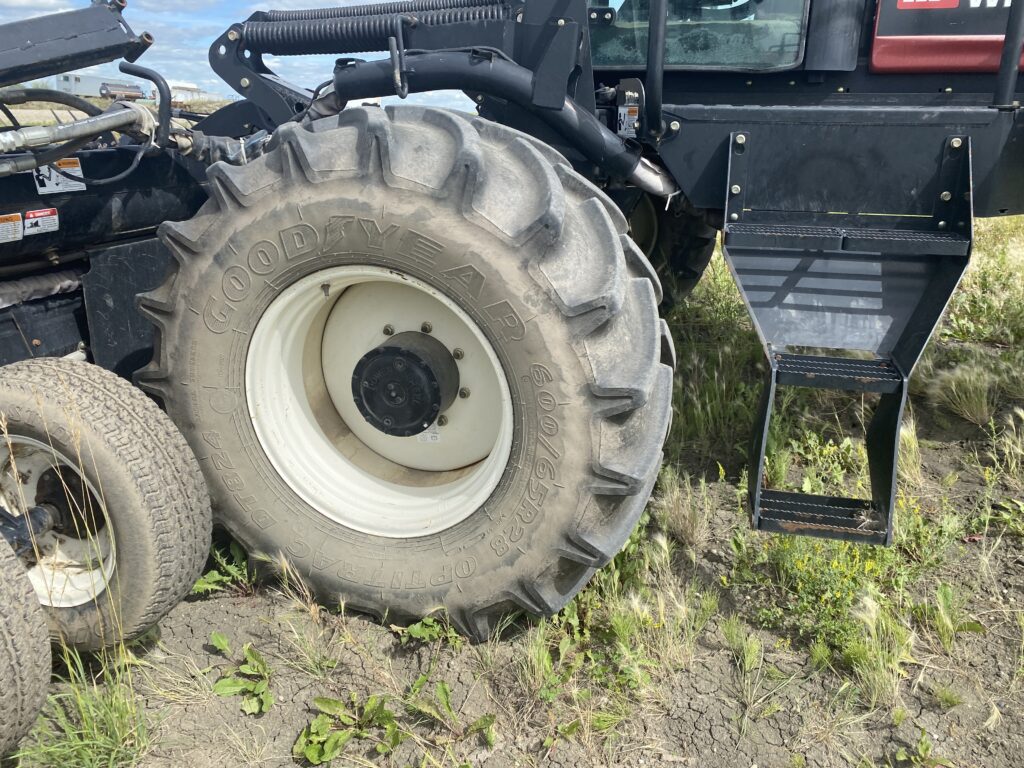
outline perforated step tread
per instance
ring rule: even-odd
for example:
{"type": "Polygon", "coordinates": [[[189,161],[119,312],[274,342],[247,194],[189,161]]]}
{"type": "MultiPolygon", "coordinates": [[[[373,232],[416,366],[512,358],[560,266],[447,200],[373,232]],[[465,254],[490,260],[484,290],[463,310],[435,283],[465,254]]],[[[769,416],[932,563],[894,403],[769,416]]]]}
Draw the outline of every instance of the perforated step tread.
{"type": "Polygon", "coordinates": [[[774,357],[776,362],[777,380],[779,384],[851,391],[878,392],[882,393],[898,391],[904,378],[892,361],[885,359],[864,360],[860,359],[776,353],[774,357]]]}
{"type": "Polygon", "coordinates": [[[895,254],[949,255],[965,255],[969,252],[970,238],[957,232],[835,227],[776,223],[761,224],[732,223],[727,225],[727,244],[733,247],[753,248],[758,246],[777,248],[818,248],[826,250],[880,252],[895,254]]]}
{"type": "Polygon", "coordinates": [[[825,496],[773,490],[762,490],[760,497],[760,521],[762,529],[794,534],[810,535],[828,538],[851,538],[870,543],[884,543],[886,535],[886,522],[870,500],[825,496]]]}

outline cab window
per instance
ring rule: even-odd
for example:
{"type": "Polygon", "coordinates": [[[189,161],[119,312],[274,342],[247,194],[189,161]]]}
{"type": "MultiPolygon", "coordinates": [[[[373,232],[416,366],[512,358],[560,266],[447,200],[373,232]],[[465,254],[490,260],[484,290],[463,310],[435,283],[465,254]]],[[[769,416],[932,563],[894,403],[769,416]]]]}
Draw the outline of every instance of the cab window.
{"type": "MultiPolygon", "coordinates": [[[[809,0],[734,0],[728,3],[717,0],[669,0],[666,42],[666,67],[742,71],[767,71],[794,68],[802,61],[809,0]]],[[[612,0],[606,9],[591,6],[589,20],[593,63],[595,68],[619,67],[642,68],[646,62],[648,31],[648,0],[612,0]]]]}

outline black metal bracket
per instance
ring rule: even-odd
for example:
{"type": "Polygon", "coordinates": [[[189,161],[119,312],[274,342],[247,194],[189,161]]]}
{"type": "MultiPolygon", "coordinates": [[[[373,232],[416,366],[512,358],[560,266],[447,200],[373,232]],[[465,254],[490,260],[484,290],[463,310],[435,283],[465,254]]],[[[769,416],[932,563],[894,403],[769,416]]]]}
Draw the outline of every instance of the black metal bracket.
{"type": "MultiPolygon", "coordinates": [[[[928,204],[908,195],[904,207],[880,216],[870,211],[871,200],[845,199],[839,211],[813,205],[815,200],[840,200],[845,191],[750,188],[761,176],[760,153],[790,152],[790,163],[801,164],[800,146],[779,147],[749,130],[733,132],[729,142],[729,169],[725,199],[724,251],[766,353],[766,374],[751,444],[748,501],[754,529],[886,545],[892,543],[900,426],[908,395],[909,378],[966,267],[972,243],[972,189],[970,136],[948,136],[936,150],[939,165],[925,187],[936,194],[928,215],[919,212],[928,204]],[[778,388],[786,385],[879,395],[865,437],[871,492],[868,499],[826,497],[763,487],[770,425],[778,388]]],[[[816,183],[842,185],[845,179],[814,176],[816,183]]],[[[822,140],[843,135],[821,126],[822,140]]],[[[827,151],[819,145],[803,147],[808,154],[827,151]]]]}
{"type": "Polygon", "coordinates": [[[147,32],[137,36],[122,18],[123,0],[94,0],[89,7],[0,25],[0,86],[16,84],[123,58],[131,62],[136,60],[154,41],[147,32]]]}
{"type": "Polygon", "coordinates": [[[234,24],[217,39],[210,48],[209,61],[214,72],[239,94],[257,105],[267,118],[257,127],[270,130],[289,120],[308,106],[312,97],[312,90],[292,84],[277,75],[264,64],[261,53],[245,48],[241,24],[234,24]]]}

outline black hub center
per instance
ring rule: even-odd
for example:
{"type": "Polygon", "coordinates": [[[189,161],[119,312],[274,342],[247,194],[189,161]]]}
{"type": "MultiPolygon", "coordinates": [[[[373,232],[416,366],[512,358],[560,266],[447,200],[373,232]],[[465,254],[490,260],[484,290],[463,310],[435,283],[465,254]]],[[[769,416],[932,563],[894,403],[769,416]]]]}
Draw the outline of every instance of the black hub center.
{"type": "Polygon", "coordinates": [[[417,332],[404,332],[393,335],[376,348],[366,353],[356,364],[352,379],[352,392],[358,409],[369,424],[388,435],[407,437],[422,433],[452,404],[459,390],[459,372],[453,356],[443,344],[428,334],[417,332]]]}

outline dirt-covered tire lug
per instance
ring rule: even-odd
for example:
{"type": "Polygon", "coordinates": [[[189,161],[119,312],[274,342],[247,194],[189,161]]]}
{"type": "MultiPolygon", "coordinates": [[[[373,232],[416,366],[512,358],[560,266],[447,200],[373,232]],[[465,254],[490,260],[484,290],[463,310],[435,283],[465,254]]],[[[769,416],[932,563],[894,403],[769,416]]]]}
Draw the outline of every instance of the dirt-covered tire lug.
{"type": "Polygon", "coordinates": [[[0,707],[0,761],[12,751],[31,728],[46,699],[51,670],[51,651],[45,616],[26,573],[24,565],[6,542],[0,541],[0,688],[5,699],[0,707]]]}
{"type": "Polygon", "coordinates": [[[0,413],[5,421],[0,447],[0,503],[14,515],[36,505],[49,505],[60,524],[36,537],[26,570],[54,639],[81,650],[94,650],[143,634],[190,592],[208,557],[212,523],[209,498],[199,466],[181,434],[158,406],[130,383],[92,364],[62,359],[43,358],[16,363],[0,369],[0,413]]]}
{"type": "MultiPolygon", "coordinates": [[[[651,492],[671,414],[672,346],[656,310],[662,291],[650,263],[626,235],[626,221],[614,204],[549,147],[507,127],[441,110],[406,106],[383,109],[354,108],[304,127],[293,123],[277,130],[274,150],[242,167],[217,164],[210,169],[211,198],[191,221],[163,224],[160,235],[175,257],[164,285],[140,301],[157,330],[156,355],[137,381],[161,399],[199,457],[221,522],[250,549],[285,557],[305,575],[321,597],[381,616],[409,621],[445,609],[461,631],[482,640],[508,611],[557,612],[625,544],[651,492]],[[422,332],[427,325],[458,365],[460,396],[444,409],[444,421],[409,437],[391,436],[367,423],[352,401],[352,370],[365,354],[402,332],[422,332]]],[[[396,404],[406,390],[391,388],[396,404]]]]}

